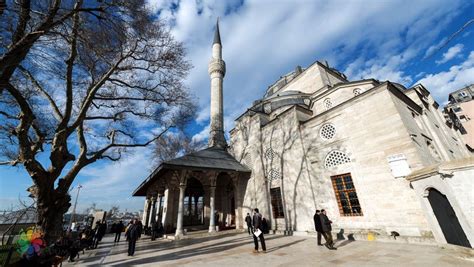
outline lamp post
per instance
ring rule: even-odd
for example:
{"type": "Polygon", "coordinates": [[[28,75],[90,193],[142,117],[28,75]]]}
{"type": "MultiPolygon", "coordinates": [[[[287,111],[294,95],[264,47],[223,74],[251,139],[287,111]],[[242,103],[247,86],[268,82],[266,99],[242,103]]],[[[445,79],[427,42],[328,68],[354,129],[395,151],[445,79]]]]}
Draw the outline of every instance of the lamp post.
{"type": "Polygon", "coordinates": [[[73,208],[73,209],[70,222],[69,229],[71,229],[72,225],[73,221],[74,222],[77,203],[79,195],[80,190],[82,187],[82,185],[78,185],[77,189],[77,193],[75,201],[73,208]]]}

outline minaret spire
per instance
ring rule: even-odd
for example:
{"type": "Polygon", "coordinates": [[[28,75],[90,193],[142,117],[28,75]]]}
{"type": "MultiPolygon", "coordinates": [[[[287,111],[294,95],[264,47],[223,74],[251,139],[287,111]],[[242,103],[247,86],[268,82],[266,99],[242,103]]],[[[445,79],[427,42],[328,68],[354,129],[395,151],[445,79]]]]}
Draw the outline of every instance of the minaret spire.
{"type": "Polygon", "coordinates": [[[224,149],[228,146],[227,145],[224,135],[223,118],[223,80],[226,70],[225,63],[222,59],[222,47],[219,29],[219,19],[217,20],[212,49],[212,57],[209,63],[208,71],[211,81],[211,92],[210,115],[210,130],[208,147],[216,147],[224,149]]]}
{"type": "Polygon", "coordinates": [[[218,44],[222,45],[221,42],[219,27],[219,17],[217,20],[215,33],[214,35],[214,39],[213,44],[218,44]]]}

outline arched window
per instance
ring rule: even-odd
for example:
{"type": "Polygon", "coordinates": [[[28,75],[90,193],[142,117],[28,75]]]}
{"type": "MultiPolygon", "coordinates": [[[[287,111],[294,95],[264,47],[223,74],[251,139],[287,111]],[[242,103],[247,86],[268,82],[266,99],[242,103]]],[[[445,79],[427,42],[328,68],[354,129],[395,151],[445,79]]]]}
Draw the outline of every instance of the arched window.
{"type": "Polygon", "coordinates": [[[359,88],[357,88],[353,90],[354,95],[357,96],[361,94],[362,92],[363,91],[359,88]]]}
{"type": "Polygon", "coordinates": [[[351,162],[351,160],[344,152],[336,150],[332,150],[334,151],[329,152],[325,160],[325,167],[328,168],[337,166],[343,164],[351,162]]]}
{"type": "Polygon", "coordinates": [[[328,98],[323,101],[325,102],[323,102],[326,109],[326,110],[330,110],[328,109],[332,108],[332,104],[331,99],[328,98]]]}
{"type": "Polygon", "coordinates": [[[329,123],[327,123],[322,126],[320,130],[320,137],[325,140],[329,140],[335,137],[336,130],[333,124],[329,123]]]}

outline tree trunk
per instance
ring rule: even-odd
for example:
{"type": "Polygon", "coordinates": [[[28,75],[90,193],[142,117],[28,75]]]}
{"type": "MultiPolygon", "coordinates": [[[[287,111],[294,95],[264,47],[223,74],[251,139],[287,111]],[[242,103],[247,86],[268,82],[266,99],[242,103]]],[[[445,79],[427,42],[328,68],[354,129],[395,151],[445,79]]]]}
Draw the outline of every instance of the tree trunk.
{"type": "Polygon", "coordinates": [[[43,187],[39,186],[38,187],[37,209],[38,215],[38,219],[37,223],[41,228],[44,234],[44,238],[47,244],[48,245],[52,244],[61,236],[63,229],[63,216],[68,210],[71,205],[70,202],[71,198],[69,194],[57,193],[53,187],[41,188],[43,187]]]}

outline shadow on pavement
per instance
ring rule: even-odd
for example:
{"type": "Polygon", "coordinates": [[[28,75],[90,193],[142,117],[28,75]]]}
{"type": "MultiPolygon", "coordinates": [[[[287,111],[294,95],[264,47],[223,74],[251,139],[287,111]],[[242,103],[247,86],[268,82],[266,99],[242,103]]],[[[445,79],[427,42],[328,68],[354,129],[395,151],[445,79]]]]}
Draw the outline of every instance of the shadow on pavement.
{"type": "MultiPolygon", "coordinates": [[[[245,245],[249,247],[249,252],[253,247],[253,239],[249,237],[244,237],[236,239],[225,241],[208,245],[186,249],[185,245],[190,245],[200,243],[199,239],[188,242],[182,246],[178,245],[169,246],[172,248],[182,247],[182,249],[167,254],[161,255],[156,255],[148,257],[142,258],[134,259],[130,261],[122,259],[120,260],[110,262],[106,262],[107,265],[122,266],[126,266],[166,261],[174,260],[178,260],[195,256],[202,255],[209,255],[215,253],[217,253],[245,245]]],[[[290,246],[297,242],[292,242],[287,245],[283,245],[269,251],[277,250],[285,246],[290,246]]],[[[286,237],[284,236],[272,236],[266,240],[271,240],[286,237]]],[[[140,257],[146,255],[142,255],[138,252],[136,256],[140,257]]],[[[165,250],[169,248],[163,248],[160,250],[165,250]]],[[[155,246],[159,247],[160,243],[155,246]]],[[[153,252],[159,250],[151,250],[153,252]]],[[[188,241],[187,239],[182,241],[188,241]]],[[[148,250],[151,247],[147,247],[148,250]]],[[[211,237],[209,240],[213,239],[211,237]]]]}

